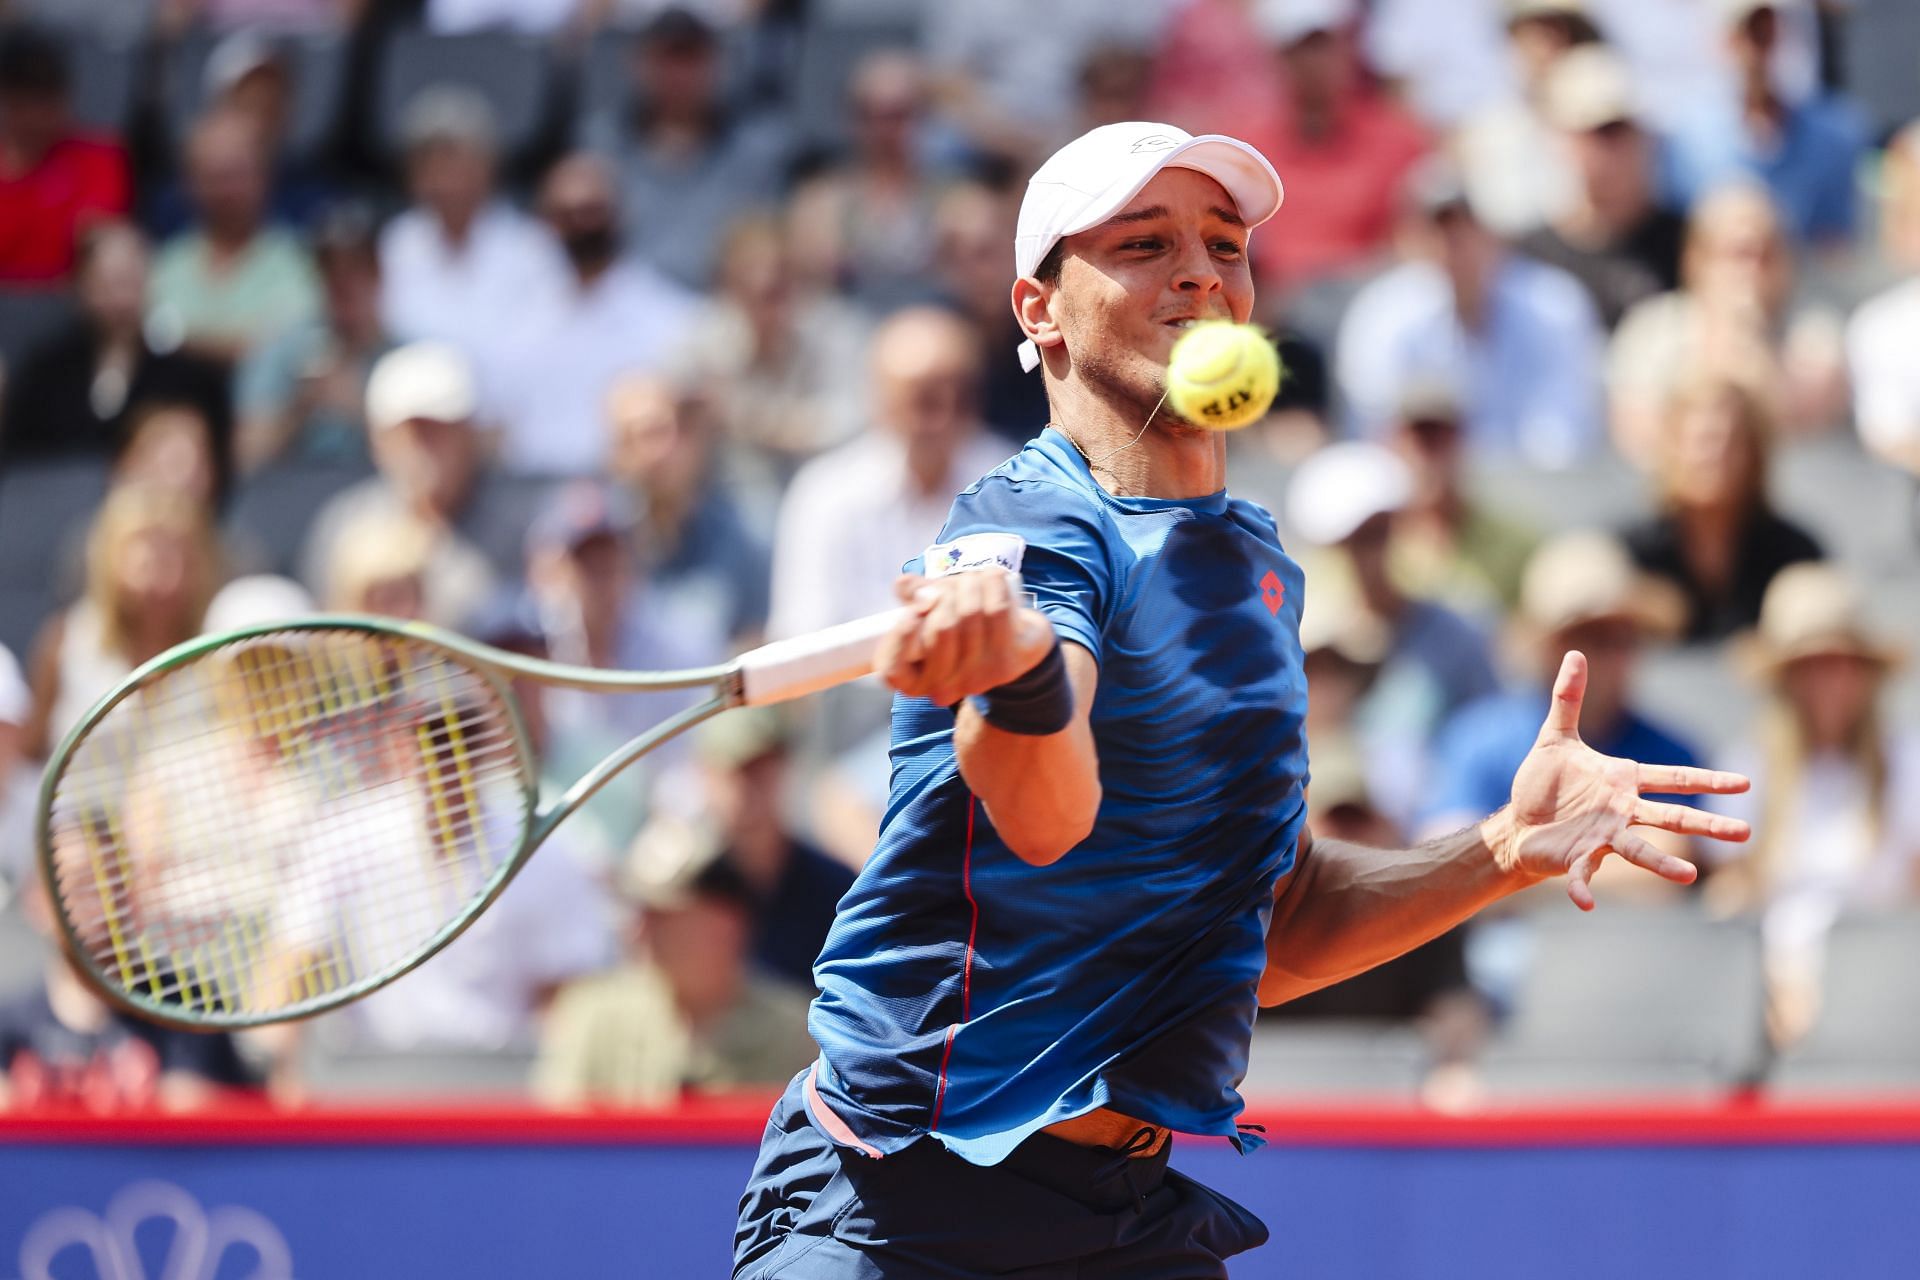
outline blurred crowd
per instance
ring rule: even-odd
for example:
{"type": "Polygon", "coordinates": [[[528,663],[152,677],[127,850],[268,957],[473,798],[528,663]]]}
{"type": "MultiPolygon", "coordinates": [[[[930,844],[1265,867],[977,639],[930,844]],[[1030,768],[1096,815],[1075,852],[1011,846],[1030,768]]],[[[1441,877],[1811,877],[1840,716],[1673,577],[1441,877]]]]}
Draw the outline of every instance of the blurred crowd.
{"type": "MultiPolygon", "coordinates": [[[[361,1079],[431,1085],[503,1072],[555,1105],[670,1101],[683,1091],[776,1084],[809,1059],[810,963],[885,809],[887,696],[859,684],[787,713],[723,716],[620,780],[558,834],[471,932],[401,984],[314,1024],[226,1038],[165,1033],[103,1007],[56,957],[32,859],[36,770],[94,700],[138,664],[194,635],[327,609],[427,620],[517,652],[607,668],[683,668],[886,607],[898,568],[937,536],[951,498],[1047,423],[1039,375],[1021,372],[1010,301],[1013,225],[1026,174],[1059,143],[1094,124],[1141,118],[1245,137],[1273,160],[1288,198],[1253,241],[1258,320],[1278,338],[1289,373],[1272,414],[1231,440],[1231,488],[1268,507],[1306,570],[1315,830],[1388,847],[1460,827],[1502,804],[1566,649],[1592,662],[1582,734],[1603,752],[1750,772],[1751,845],[1713,851],[1695,890],[1603,876],[1601,905],[1753,920],[1763,942],[1767,1042],[1785,1052],[1820,1019],[1824,937],[1847,914],[1912,905],[1920,888],[1920,750],[1898,632],[1920,613],[1920,359],[1920,102],[1871,75],[1870,54],[1920,58],[1920,23],[1864,0],[967,0],[3,0],[0,16],[0,639],[0,863],[13,890],[0,956],[0,1104],[187,1102],[229,1085],[295,1098],[361,1079]]],[[[1525,997],[1529,918],[1556,905],[1551,888],[1274,1018],[1390,1019],[1421,1028],[1436,1099],[1474,1097],[1474,1061],[1525,997]]],[[[526,687],[530,731],[555,788],[680,703],[526,687]]]]}

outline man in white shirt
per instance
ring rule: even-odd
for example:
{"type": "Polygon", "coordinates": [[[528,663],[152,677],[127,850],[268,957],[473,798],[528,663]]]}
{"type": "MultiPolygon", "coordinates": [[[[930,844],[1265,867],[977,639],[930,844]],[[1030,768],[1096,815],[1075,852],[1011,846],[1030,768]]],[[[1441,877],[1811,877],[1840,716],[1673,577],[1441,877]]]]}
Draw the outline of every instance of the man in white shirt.
{"type": "Polygon", "coordinates": [[[548,230],[495,197],[496,129],[491,108],[479,94],[464,88],[442,85],[423,90],[407,107],[403,131],[407,157],[407,180],[414,205],[387,224],[380,239],[381,307],[384,328],[400,341],[437,340],[459,347],[485,376],[510,353],[514,329],[505,319],[527,314],[528,306],[559,292],[567,282],[565,260],[548,230]]]}
{"type": "Polygon", "coordinates": [[[570,271],[561,288],[543,300],[531,300],[512,314],[525,317],[515,329],[519,335],[495,378],[496,405],[503,430],[501,462],[510,471],[539,474],[587,474],[599,470],[608,448],[605,409],[607,394],[622,374],[659,368],[698,316],[698,300],[649,266],[621,256],[619,203],[614,175],[602,159],[582,152],[559,160],[541,187],[540,213],[564,252],[570,271]]]}
{"type": "Polygon", "coordinates": [[[1602,442],[1601,324],[1585,288],[1567,272],[1514,255],[1479,221],[1456,172],[1436,158],[1416,170],[1408,185],[1409,209],[1402,242],[1408,260],[1372,281],[1356,295],[1339,329],[1334,371],[1357,434],[1380,437],[1392,423],[1401,395],[1415,383],[1451,379],[1461,387],[1468,451],[1476,457],[1518,460],[1540,468],[1565,468],[1580,461],[1602,442]]]}
{"type": "Polygon", "coordinates": [[[894,605],[892,586],[903,565],[936,539],[956,494],[1007,459],[1011,447],[984,432],[977,415],[982,356],[976,332],[956,314],[928,306],[898,312],[877,329],[870,352],[875,422],[851,442],[809,461],[796,475],[783,501],[775,530],[770,635],[794,636],[894,605]]]}

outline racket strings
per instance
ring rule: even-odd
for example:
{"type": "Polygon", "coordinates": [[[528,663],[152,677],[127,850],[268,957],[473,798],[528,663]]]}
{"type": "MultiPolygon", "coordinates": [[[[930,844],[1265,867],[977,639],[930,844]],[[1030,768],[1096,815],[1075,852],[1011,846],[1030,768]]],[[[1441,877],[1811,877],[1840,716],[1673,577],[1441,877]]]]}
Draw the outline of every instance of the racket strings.
{"type": "Polygon", "coordinates": [[[114,706],[76,745],[55,782],[49,821],[50,882],[87,965],[123,992],[184,1018],[243,1020],[322,1003],[391,975],[479,904],[520,845],[530,791],[511,713],[486,678],[435,646],[384,635],[293,631],[256,637],[215,648],[190,664],[169,670],[114,706]]]}

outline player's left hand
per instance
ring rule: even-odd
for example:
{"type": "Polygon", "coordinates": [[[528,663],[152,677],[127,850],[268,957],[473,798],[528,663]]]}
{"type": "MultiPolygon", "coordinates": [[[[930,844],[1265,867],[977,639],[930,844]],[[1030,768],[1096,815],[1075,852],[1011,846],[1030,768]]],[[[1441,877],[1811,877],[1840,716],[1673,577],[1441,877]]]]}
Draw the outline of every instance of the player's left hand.
{"type": "Polygon", "coordinates": [[[1695,768],[1645,764],[1601,754],[1582,741],[1577,730],[1589,670],[1584,654],[1571,650],[1562,661],[1546,722],[1513,781],[1510,806],[1496,817],[1497,831],[1487,840],[1504,869],[1542,877],[1566,875],[1568,895],[1582,911],[1595,906],[1590,881],[1600,862],[1610,853],[1676,883],[1689,883],[1697,876],[1694,864],[1660,851],[1630,828],[1637,826],[1730,841],[1745,841],[1751,833],[1747,822],[1685,806],[1646,800],[1641,793],[1729,794],[1747,791],[1750,780],[1739,774],[1695,768]]]}

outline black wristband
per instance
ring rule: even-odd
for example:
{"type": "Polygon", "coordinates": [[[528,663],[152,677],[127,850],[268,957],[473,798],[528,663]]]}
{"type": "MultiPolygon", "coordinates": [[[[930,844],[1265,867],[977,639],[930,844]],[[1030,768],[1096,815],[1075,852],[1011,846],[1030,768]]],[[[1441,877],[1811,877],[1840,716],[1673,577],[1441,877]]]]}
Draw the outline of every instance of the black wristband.
{"type": "Polygon", "coordinates": [[[1031,736],[1045,736],[1059,732],[1071,722],[1074,711],[1074,693],[1061,646],[1057,639],[1046,656],[1021,676],[984,694],[972,696],[969,700],[987,723],[1002,731],[1031,736]]]}

